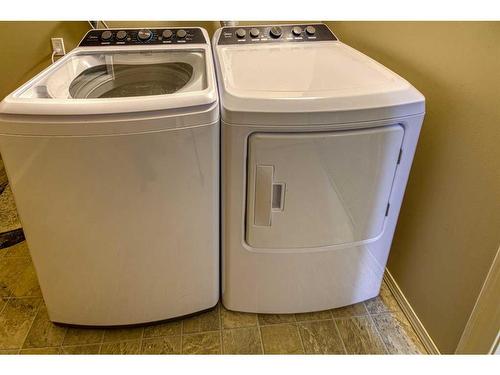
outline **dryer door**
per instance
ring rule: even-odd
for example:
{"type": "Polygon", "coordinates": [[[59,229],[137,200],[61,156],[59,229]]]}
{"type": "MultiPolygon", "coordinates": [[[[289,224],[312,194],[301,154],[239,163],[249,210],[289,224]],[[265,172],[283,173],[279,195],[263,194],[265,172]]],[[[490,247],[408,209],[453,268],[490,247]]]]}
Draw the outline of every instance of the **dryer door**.
{"type": "Polygon", "coordinates": [[[309,248],[352,243],[373,239],[382,234],[390,195],[404,133],[403,127],[398,125],[377,128],[347,131],[308,133],[254,133],[249,137],[248,154],[246,242],[252,247],[272,249],[309,248]]]}

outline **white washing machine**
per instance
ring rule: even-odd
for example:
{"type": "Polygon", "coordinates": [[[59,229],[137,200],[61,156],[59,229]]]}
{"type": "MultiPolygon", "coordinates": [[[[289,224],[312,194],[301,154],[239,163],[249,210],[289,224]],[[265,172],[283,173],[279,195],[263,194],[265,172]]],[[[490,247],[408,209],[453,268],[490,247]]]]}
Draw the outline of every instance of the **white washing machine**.
{"type": "Polygon", "coordinates": [[[231,310],[265,313],[293,313],[323,310],[356,303],[378,295],[425,110],[424,97],[405,80],[370,58],[340,42],[325,24],[300,25],[226,27],[218,30],[212,39],[221,101],[222,151],[222,296],[224,305],[231,310]]]}
{"type": "Polygon", "coordinates": [[[161,320],[189,314],[212,307],[217,303],[219,294],[219,120],[218,96],[208,34],[201,28],[180,29],[92,30],[85,35],[79,46],[4,99],[0,106],[0,148],[50,318],[54,322],[96,326],[121,325],[161,320]]]}

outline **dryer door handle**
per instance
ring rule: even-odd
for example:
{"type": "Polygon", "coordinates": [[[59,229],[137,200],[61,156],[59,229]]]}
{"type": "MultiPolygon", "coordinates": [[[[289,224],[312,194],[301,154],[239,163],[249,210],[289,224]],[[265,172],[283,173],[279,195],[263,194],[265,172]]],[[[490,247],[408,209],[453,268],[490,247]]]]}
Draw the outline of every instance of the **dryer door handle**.
{"type": "Polygon", "coordinates": [[[254,223],[257,226],[271,226],[272,198],[273,200],[273,182],[274,166],[256,165],[255,180],[254,223]]]}

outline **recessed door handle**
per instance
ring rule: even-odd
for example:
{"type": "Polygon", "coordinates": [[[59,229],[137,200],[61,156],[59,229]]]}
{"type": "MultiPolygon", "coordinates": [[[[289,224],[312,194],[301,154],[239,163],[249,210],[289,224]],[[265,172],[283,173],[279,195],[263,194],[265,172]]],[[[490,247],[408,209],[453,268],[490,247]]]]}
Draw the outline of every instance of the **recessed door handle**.
{"type": "Polygon", "coordinates": [[[254,224],[258,226],[271,226],[271,216],[273,196],[273,177],[274,167],[272,166],[256,165],[255,186],[254,218],[254,224]]]}

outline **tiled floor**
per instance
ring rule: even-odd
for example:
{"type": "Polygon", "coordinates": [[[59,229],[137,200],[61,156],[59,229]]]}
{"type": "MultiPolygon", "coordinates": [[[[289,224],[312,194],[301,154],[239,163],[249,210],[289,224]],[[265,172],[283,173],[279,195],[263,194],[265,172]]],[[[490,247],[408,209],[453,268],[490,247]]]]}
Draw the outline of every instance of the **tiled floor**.
{"type": "Polygon", "coordinates": [[[49,320],[26,244],[22,243],[5,249],[0,249],[0,354],[181,354],[282,354],[313,354],[320,353],[341,354],[426,353],[424,349],[387,287],[383,286],[380,296],[366,302],[338,309],[312,313],[283,315],[262,315],[233,312],[227,310],[220,304],[213,310],[190,318],[138,328],[100,329],[69,328],[52,324],[49,320]]]}

